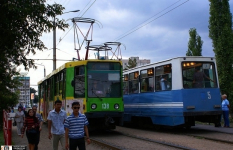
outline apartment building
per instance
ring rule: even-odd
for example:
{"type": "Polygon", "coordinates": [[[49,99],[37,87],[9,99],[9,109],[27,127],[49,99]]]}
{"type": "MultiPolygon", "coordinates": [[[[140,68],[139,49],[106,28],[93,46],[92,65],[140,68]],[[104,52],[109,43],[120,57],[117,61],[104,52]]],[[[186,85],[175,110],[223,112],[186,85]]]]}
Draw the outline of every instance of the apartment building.
{"type": "MultiPolygon", "coordinates": [[[[137,65],[138,66],[147,65],[145,64],[150,64],[150,60],[148,59],[139,59],[139,57],[130,57],[131,61],[132,60],[136,59],[137,65]]],[[[123,67],[124,70],[128,64],[129,59],[122,59],[123,67]]]]}
{"type": "Polygon", "coordinates": [[[21,91],[20,92],[20,95],[17,106],[21,105],[22,106],[27,107],[31,107],[30,98],[30,77],[22,76],[24,77],[19,77],[19,79],[22,84],[17,90],[21,91]]]}

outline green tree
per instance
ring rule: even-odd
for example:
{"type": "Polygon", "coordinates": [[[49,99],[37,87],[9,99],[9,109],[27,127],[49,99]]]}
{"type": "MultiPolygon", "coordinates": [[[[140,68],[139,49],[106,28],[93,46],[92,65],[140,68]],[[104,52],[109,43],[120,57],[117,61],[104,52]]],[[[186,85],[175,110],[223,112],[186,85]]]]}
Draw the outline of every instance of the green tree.
{"type": "Polygon", "coordinates": [[[128,66],[127,64],[126,69],[128,69],[133,68],[137,66],[137,63],[135,57],[134,59],[130,59],[129,57],[128,66]]]}
{"type": "MultiPolygon", "coordinates": [[[[26,70],[32,67],[36,68],[32,59],[27,59],[28,54],[34,54],[37,52],[34,50],[42,50],[46,49],[45,45],[40,39],[40,38],[44,32],[49,32],[53,30],[53,18],[57,15],[61,15],[64,9],[61,5],[57,4],[50,5],[46,4],[46,0],[23,0],[25,1],[17,0],[4,0],[0,2],[0,49],[1,53],[0,58],[0,81],[1,91],[10,91],[11,88],[14,88],[14,80],[12,80],[13,76],[17,75],[18,73],[15,66],[24,65],[26,70]]],[[[64,30],[64,28],[68,27],[68,24],[65,24],[65,20],[60,20],[56,18],[56,26],[60,29],[64,30]]],[[[7,103],[7,99],[3,99],[0,95],[0,100],[5,100],[7,103]]]]}
{"type": "MultiPolygon", "coordinates": [[[[18,78],[12,78],[12,77],[7,71],[5,74],[5,79],[3,80],[0,79],[0,111],[0,120],[3,120],[3,109],[5,109],[5,110],[10,107],[14,107],[17,102],[18,102],[19,98],[19,94],[20,94],[19,90],[17,90],[17,86],[18,88],[21,84],[21,83],[18,78]]],[[[2,128],[2,121],[0,124],[0,128],[2,128]]],[[[2,68],[3,67],[0,67],[0,71],[2,68]]]]}
{"type": "MultiPolygon", "coordinates": [[[[0,100],[1,104],[0,109],[0,116],[2,116],[2,109],[11,106],[13,103],[16,104],[17,94],[10,90],[18,87],[18,81],[12,77],[19,75],[19,72],[16,68],[18,65],[23,65],[27,71],[30,67],[36,68],[33,60],[26,58],[30,54],[34,54],[37,52],[34,50],[42,50],[46,49],[45,45],[40,39],[43,33],[52,31],[54,26],[53,23],[53,18],[57,15],[61,15],[64,9],[61,5],[57,4],[50,5],[46,3],[46,0],[0,0],[0,51],[1,52],[0,59],[0,100]]],[[[65,20],[60,20],[56,18],[56,27],[63,30],[69,25],[65,23],[65,20]]]]}
{"type": "Polygon", "coordinates": [[[219,79],[220,88],[222,94],[227,94],[230,101],[233,102],[233,75],[232,77],[233,71],[232,65],[233,63],[233,45],[232,24],[232,15],[230,12],[229,4],[229,0],[209,0],[210,2],[210,8],[209,29],[209,36],[212,40],[212,42],[213,46],[217,63],[219,79]]]}
{"type": "Polygon", "coordinates": [[[200,36],[198,35],[196,30],[195,28],[191,28],[189,31],[190,39],[189,37],[188,47],[188,51],[186,52],[186,56],[202,56],[202,49],[203,41],[202,41],[200,36]]]}

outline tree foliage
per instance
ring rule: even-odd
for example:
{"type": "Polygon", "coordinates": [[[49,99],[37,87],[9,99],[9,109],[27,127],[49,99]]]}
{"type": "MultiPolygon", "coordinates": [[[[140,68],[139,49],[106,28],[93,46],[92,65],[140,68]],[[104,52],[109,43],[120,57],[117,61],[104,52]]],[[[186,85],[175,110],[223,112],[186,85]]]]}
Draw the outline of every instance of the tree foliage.
{"type": "Polygon", "coordinates": [[[209,36],[212,40],[213,46],[217,63],[219,79],[220,89],[221,87],[221,93],[224,94],[224,93],[228,95],[228,99],[232,102],[233,102],[233,75],[232,77],[233,71],[232,65],[233,63],[233,45],[232,24],[232,14],[230,13],[229,2],[228,0],[209,0],[210,2],[210,8],[209,29],[209,36]]]}
{"type": "Polygon", "coordinates": [[[195,28],[191,28],[189,31],[190,39],[189,37],[188,50],[186,53],[186,56],[202,56],[202,49],[203,41],[202,41],[200,36],[198,35],[196,30],[195,28]]]}
{"type": "MultiPolygon", "coordinates": [[[[6,106],[0,106],[5,107],[11,105],[9,99],[17,99],[17,94],[11,92],[11,88],[16,88],[18,85],[18,81],[13,79],[13,76],[17,76],[19,74],[17,69],[16,69],[19,65],[23,65],[25,68],[27,70],[32,67],[36,68],[32,59],[27,59],[28,54],[35,54],[37,49],[41,51],[46,49],[45,45],[40,39],[43,33],[52,31],[53,27],[53,18],[57,15],[61,15],[64,9],[61,5],[57,4],[50,5],[46,4],[46,0],[1,0],[0,3],[0,49],[1,53],[0,58],[0,101],[6,103],[6,106]]],[[[56,26],[60,29],[64,30],[64,28],[68,27],[64,20],[56,19],[56,26]]]]}
{"type": "Polygon", "coordinates": [[[133,68],[137,66],[137,63],[135,57],[134,59],[130,59],[129,57],[128,66],[127,64],[126,69],[128,69],[133,68]]]}

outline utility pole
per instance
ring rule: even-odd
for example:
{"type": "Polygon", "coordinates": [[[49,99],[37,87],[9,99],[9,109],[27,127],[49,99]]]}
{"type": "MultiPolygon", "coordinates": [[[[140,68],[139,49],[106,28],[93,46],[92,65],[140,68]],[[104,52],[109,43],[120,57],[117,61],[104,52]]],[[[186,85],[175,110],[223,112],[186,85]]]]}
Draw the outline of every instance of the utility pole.
{"type": "Polygon", "coordinates": [[[54,19],[53,26],[54,24],[53,29],[53,70],[56,70],[56,22],[55,21],[56,17],[54,15],[54,19]]]}
{"type": "MultiPolygon", "coordinates": [[[[56,70],[56,16],[54,16],[54,19],[53,26],[54,24],[53,29],[53,70],[56,70]]],[[[64,12],[63,14],[71,12],[78,12],[81,10],[76,10],[72,11],[64,12]]]]}
{"type": "Polygon", "coordinates": [[[34,63],[37,65],[44,66],[44,78],[46,76],[46,72],[45,65],[34,63]]]}

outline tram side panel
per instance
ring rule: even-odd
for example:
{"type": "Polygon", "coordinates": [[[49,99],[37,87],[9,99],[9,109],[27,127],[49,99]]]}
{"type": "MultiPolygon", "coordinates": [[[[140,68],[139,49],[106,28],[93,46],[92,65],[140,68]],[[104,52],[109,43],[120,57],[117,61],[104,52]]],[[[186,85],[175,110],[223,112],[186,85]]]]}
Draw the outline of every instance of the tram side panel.
{"type": "Polygon", "coordinates": [[[157,92],[145,93],[136,94],[124,95],[125,110],[124,115],[124,121],[127,122],[131,122],[133,117],[139,117],[137,118],[143,117],[150,118],[153,124],[169,126],[175,126],[179,125],[184,124],[183,109],[183,103],[182,101],[181,94],[175,93],[176,96],[174,96],[174,91],[165,91],[161,92],[157,92]]]}

